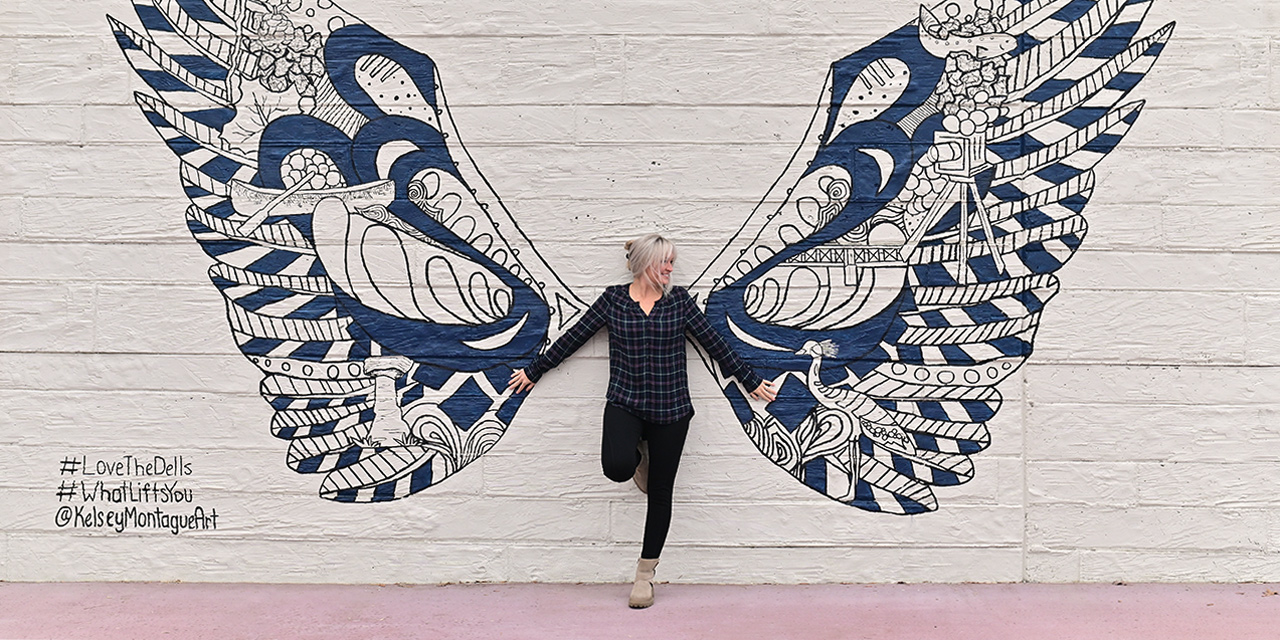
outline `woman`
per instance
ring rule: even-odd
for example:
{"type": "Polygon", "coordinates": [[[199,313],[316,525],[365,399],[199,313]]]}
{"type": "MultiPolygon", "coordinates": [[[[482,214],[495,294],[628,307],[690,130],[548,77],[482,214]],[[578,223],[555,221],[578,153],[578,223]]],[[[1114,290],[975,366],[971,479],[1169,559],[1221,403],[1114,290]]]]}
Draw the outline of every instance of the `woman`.
{"type": "Polygon", "coordinates": [[[618,483],[632,479],[649,495],[643,546],[629,603],[632,608],[646,608],[654,602],[652,579],[670,524],[674,481],[693,410],[687,384],[685,333],[690,333],[711,356],[738,379],[756,400],[772,401],[777,395],[773,383],[761,379],[716,333],[684,287],[669,288],[676,252],[671,242],[654,233],[626,243],[628,269],[634,274],[632,283],[608,287],[579,321],[528,366],[512,373],[508,387],[518,393],[529,390],[540,377],[572,354],[603,326],[609,330],[610,376],[603,419],[602,464],[606,476],[618,483]]]}

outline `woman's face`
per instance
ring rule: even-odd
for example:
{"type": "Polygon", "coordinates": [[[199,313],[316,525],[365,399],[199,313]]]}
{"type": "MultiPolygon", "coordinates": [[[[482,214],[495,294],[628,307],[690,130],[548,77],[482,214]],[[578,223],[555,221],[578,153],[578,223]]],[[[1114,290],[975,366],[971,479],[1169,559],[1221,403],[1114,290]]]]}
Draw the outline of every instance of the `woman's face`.
{"type": "Polygon", "coordinates": [[[669,285],[674,267],[675,257],[672,255],[656,263],[651,267],[651,271],[654,281],[660,286],[665,287],[669,285]]]}

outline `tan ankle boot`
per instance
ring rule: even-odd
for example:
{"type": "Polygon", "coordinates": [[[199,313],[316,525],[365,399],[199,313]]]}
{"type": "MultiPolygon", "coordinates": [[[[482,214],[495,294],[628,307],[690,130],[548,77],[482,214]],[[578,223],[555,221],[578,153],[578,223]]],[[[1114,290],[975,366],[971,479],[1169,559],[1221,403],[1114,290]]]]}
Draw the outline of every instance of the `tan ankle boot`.
{"type": "Polygon", "coordinates": [[[658,559],[648,559],[640,558],[637,564],[635,581],[629,599],[629,607],[637,609],[646,608],[654,604],[654,591],[653,582],[656,567],[659,561],[658,559]]]}
{"type": "Polygon", "coordinates": [[[638,445],[638,449],[641,455],[641,459],[637,466],[633,476],[633,480],[641,492],[647,494],[647,485],[650,465],[648,441],[641,441],[638,445]]]}

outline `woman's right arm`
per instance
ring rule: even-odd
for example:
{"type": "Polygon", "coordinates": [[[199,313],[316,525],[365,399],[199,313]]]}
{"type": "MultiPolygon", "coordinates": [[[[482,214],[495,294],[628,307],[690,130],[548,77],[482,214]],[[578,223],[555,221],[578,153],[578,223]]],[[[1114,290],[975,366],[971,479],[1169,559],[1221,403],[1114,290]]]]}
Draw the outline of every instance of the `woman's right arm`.
{"type": "Polygon", "coordinates": [[[524,368],[515,370],[510,379],[507,389],[513,389],[517,393],[527,391],[548,371],[557,366],[575,352],[606,324],[606,295],[602,294],[573,326],[550,346],[546,352],[534,358],[532,362],[524,368]]]}

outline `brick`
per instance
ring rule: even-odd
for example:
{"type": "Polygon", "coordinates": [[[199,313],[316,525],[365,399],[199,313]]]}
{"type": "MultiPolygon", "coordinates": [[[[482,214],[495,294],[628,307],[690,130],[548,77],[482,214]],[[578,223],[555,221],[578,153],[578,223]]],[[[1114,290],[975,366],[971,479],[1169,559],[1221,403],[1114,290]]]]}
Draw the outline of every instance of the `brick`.
{"type": "Polygon", "coordinates": [[[152,286],[132,284],[113,285],[105,284],[98,288],[99,303],[94,324],[98,327],[96,349],[100,352],[191,354],[212,354],[235,353],[237,349],[228,326],[225,303],[212,284],[197,286],[152,286]]]}
{"type": "Polygon", "coordinates": [[[1273,554],[1109,550],[1083,551],[1081,557],[1082,580],[1093,582],[1115,581],[1134,582],[1209,582],[1242,583],[1266,581],[1280,570],[1280,563],[1273,554]]]}
{"type": "Polygon", "coordinates": [[[1162,21],[1179,20],[1175,38],[1198,39],[1212,35],[1250,30],[1265,25],[1276,25],[1280,17],[1273,5],[1242,0],[1233,0],[1213,6],[1189,0],[1175,0],[1155,3],[1147,20],[1148,24],[1154,21],[1161,25],[1162,21]]]}
{"type": "Polygon", "coordinates": [[[1042,583],[1073,583],[1082,581],[1081,568],[1081,552],[1075,551],[1055,551],[1033,548],[1027,551],[1025,558],[1025,571],[1023,580],[1027,582],[1042,583]]]}
{"type": "Polygon", "coordinates": [[[562,583],[566,582],[617,583],[633,579],[638,548],[633,545],[612,544],[599,542],[589,545],[566,545],[551,543],[532,545],[517,542],[504,547],[504,581],[521,582],[562,583]]]}
{"type": "MultiPolygon", "coordinates": [[[[163,148],[163,140],[157,130],[151,126],[135,101],[133,92],[120,94],[113,102],[105,104],[89,104],[79,108],[82,122],[82,139],[85,144],[98,146],[115,144],[130,145],[148,145],[163,148]]],[[[138,90],[155,96],[153,92],[145,88],[138,90]]],[[[177,175],[176,162],[173,162],[173,173],[177,175]]]]}
{"type": "Polygon", "coordinates": [[[1219,250],[1249,252],[1275,252],[1280,246],[1280,235],[1276,234],[1270,222],[1280,209],[1261,198],[1251,205],[1226,205],[1209,207],[1197,206],[1162,206],[1162,245],[1175,250],[1219,250]]]}
{"type": "Polygon", "coordinates": [[[627,72],[625,97],[627,101],[660,104],[786,104],[814,108],[823,87],[830,63],[851,53],[862,45],[847,38],[814,36],[721,38],[706,36],[673,37],[669,36],[637,36],[627,40],[627,72]],[[760,65],[762,51],[770,52],[770,65],[760,65]]]}
{"type": "Polygon", "coordinates": [[[575,110],[576,128],[575,142],[633,145],[683,143],[709,144],[720,143],[736,144],[751,143],[763,144],[784,143],[798,144],[814,113],[813,106],[747,105],[677,105],[622,104],[618,105],[585,105],[575,110]]]}
{"type": "MultiPolygon", "coordinates": [[[[1227,143],[1228,138],[1224,130],[1237,126],[1237,113],[1211,108],[1197,108],[1177,107],[1154,100],[1150,100],[1133,128],[1125,138],[1123,145],[1128,148],[1162,149],[1172,147],[1187,148],[1219,149],[1237,146],[1227,143]]],[[[1160,83],[1158,75],[1150,75],[1122,104],[1126,104],[1129,100],[1144,98],[1148,88],[1160,83]]],[[[1152,74],[1157,74],[1164,63],[1163,57],[1152,74]]]]}
{"type": "Polygon", "coordinates": [[[92,350],[93,336],[96,329],[93,318],[95,299],[94,286],[85,284],[0,284],[0,350],[15,352],[30,350],[60,352],[92,350]]]}
{"type": "Polygon", "coordinates": [[[120,96],[132,96],[132,90],[142,90],[146,85],[136,78],[103,19],[100,27],[92,32],[95,37],[44,36],[16,38],[0,38],[0,49],[11,63],[6,94],[0,94],[4,101],[20,104],[55,104],[74,105],[97,102],[105,98],[119,104],[120,96]]]}
{"type": "Polygon", "coordinates": [[[559,3],[543,0],[515,5],[484,5],[457,6],[408,3],[401,9],[389,11],[380,6],[371,6],[360,14],[366,21],[385,25],[386,32],[399,38],[422,33],[421,24],[432,24],[434,32],[464,35],[543,35],[619,33],[631,34],[685,31],[729,33],[752,32],[768,28],[771,10],[767,3],[755,0],[742,5],[726,2],[710,2],[694,5],[668,0],[645,0],[641,2],[559,3]]]}
{"type": "Polygon", "coordinates": [[[1280,165],[1280,153],[1238,150],[1210,151],[1167,149],[1157,155],[1144,150],[1128,149],[1122,143],[1098,168],[1098,190],[1112,189],[1120,191],[1127,202],[1146,204],[1167,204],[1211,206],[1277,205],[1277,197],[1271,186],[1271,177],[1280,165]]]}
{"type": "MultiPolygon", "coordinates": [[[[1276,261],[1270,254],[1251,252],[1196,252],[1108,250],[1083,252],[1070,262],[1068,268],[1061,271],[1061,287],[1069,300],[1075,300],[1075,291],[1085,291],[1089,295],[1110,295],[1122,297],[1132,294],[1147,298],[1154,292],[1170,292],[1175,296],[1183,296],[1189,291],[1226,295],[1230,293],[1255,293],[1277,290],[1277,282],[1270,272],[1276,261]]],[[[1092,232],[1085,246],[1097,237],[1092,232]]],[[[1250,307],[1251,297],[1245,297],[1246,308],[1250,307]]],[[[1050,304],[1056,305],[1062,297],[1050,304]]]]}
{"type": "Polygon", "coordinates": [[[1277,133],[1280,129],[1280,114],[1271,109],[1233,111],[1223,116],[1221,125],[1223,130],[1223,146],[1231,148],[1275,149],[1280,143],[1277,133]]]}
{"type": "Polygon", "coordinates": [[[74,147],[69,147],[81,142],[83,138],[83,116],[81,107],[68,105],[6,105],[0,112],[0,142],[49,145],[58,145],[71,148],[64,149],[64,153],[74,153],[74,147]]]}
{"type": "Polygon", "coordinates": [[[7,241],[16,239],[22,234],[22,222],[21,218],[22,200],[15,197],[0,197],[0,241],[7,241]]]}
{"type": "Polygon", "coordinates": [[[13,428],[0,430],[0,443],[25,447],[69,447],[77,449],[85,445],[84,430],[92,427],[94,431],[93,445],[129,449],[140,443],[165,443],[173,436],[175,427],[180,427],[184,442],[198,448],[282,448],[286,444],[271,437],[268,429],[271,413],[269,405],[258,396],[256,386],[248,386],[236,394],[218,394],[197,392],[131,392],[120,389],[93,391],[19,390],[8,387],[0,397],[0,413],[13,428]]]}
{"type": "Polygon", "coordinates": [[[25,390],[180,391],[226,393],[238,393],[257,388],[261,378],[260,371],[239,354],[178,356],[151,354],[96,354],[0,353],[0,388],[25,390]]]}
{"type": "Polygon", "coordinates": [[[1135,506],[1139,500],[1135,465],[1128,463],[1058,462],[1032,462],[1026,466],[1028,494],[1031,504],[1071,504],[1092,506],[1098,509],[1135,506]]]}
{"type": "Polygon", "coordinates": [[[1280,55],[1280,38],[1272,37],[1269,43],[1268,52],[1270,64],[1270,71],[1268,79],[1269,90],[1267,96],[1267,104],[1271,109],[1280,106],[1280,67],[1275,64],[1278,55],[1280,55]]]}
{"type": "Polygon", "coordinates": [[[207,287],[208,291],[216,292],[207,275],[213,259],[204,254],[194,240],[177,240],[166,244],[152,243],[48,243],[32,242],[11,245],[6,250],[10,259],[0,263],[0,281],[46,283],[94,282],[180,285],[192,288],[207,287]]]}
{"type": "Polygon", "coordinates": [[[1126,193],[1113,191],[1105,187],[1097,191],[1084,211],[1084,216],[1088,224],[1088,232],[1084,243],[1076,256],[1071,259],[1063,275],[1074,273],[1080,268],[1075,264],[1089,261],[1101,254],[1113,251],[1121,253],[1135,252],[1153,255],[1166,248],[1168,244],[1163,234],[1163,213],[1174,205],[1153,205],[1131,204],[1125,201],[1126,193]]]}
{"type": "MultiPolygon", "coordinates": [[[[939,579],[957,581],[967,579],[974,582],[1016,582],[1020,573],[1019,551],[1014,547],[954,548],[946,551],[949,562],[938,564],[936,552],[922,549],[847,546],[821,547],[707,547],[669,543],[664,549],[662,568],[658,571],[660,582],[730,584],[775,583],[780,575],[795,575],[801,583],[880,583],[932,581],[931,576],[950,576],[939,579]]],[[[639,545],[604,545],[588,547],[564,547],[553,545],[530,547],[516,543],[508,548],[512,581],[565,582],[571,581],[606,582],[629,581],[639,545]]]]}
{"type": "Polygon", "coordinates": [[[1244,553],[1261,551],[1266,544],[1266,513],[1253,510],[1207,508],[1198,506],[1113,508],[1099,505],[1032,505],[1027,512],[1027,543],[1055,549],[1072,549],[1143,550],[1156,551],[1178,549],[1244,553]]]}
{"type": "Polygon", "coordinates": [[[439,81],[452,109],[481,104],[562,104],[567,102],[614,103],[623,97],[624,38],[614,35],[602,34],[585,36],[575,35],[547,38],[400,37],[398,42],[431,56],[440,70],[439,81]]]}
{"type": "Polygon", "coordinates": [[[1250,108],[1268,105],[1268,42],[1262,38],[1243,38],[1222,34],[1198,38],[1181,37],[1179,31],[1189,22],[1174,14],[1165,14],[1170,19],[1180,19],[1179,25],[1169,45],[1134,97],[1148,99],[1152,104],[1177,105],[1185,107],[1250,108]],[[1220,96],[1231,96],[1224,100],[1220,96]]]}
{"type": "Polygon", "coordinates": [[[1252,365],[1274,366],[1280,363],[1280,336],[1276,335],[1274,328],[1280,320],[1280,295],[1270,294],[1268,295],[1251,295],[1246,300],[1245,312],[1247,329],[1246,338],[1246,362],[1252,365]]]}
{"type": "MultiPolygon", "coordinates": [[[[140,191],[129,195],[92,198],[64,198],[36,196],[22,198],[22,235],[31,241],[31,246],[40,247],[40,242],[118,243],[111,247],[86,247],[81,250],[98,254],[132,250],[159,253],[176,250],[170,247],[188,247],[192,255],[199,254],[204,261],[213,262],[198,249],[186,226],[185,213],[190,203],[183,195],[177,181],[175,167],[173,187],[150,193],[140,191]]],[[[113,254],[109,260],[127,263],[140,259],[144,265],[148,262],[143,256],[123,259],[113,254]]]]}
{"type": "Polygon", "coordinates": [[[1080,404],[1096,402],[1101,394],[1111,403],[1162,404],[1200,406],[1230,405],[1241,406],[1272,405],[1280,390],[1280,378],[1269,368],[1255,367],[1207,366],[1136,366],[1040,364],[1033,358],[1026,368],[1029,399],[1033,406],[1041,402],[1080,404]]]}
{"type": "Polygon", "coordinates": [[[1164,402],[1157,405],[1109,397],[1105,403],[1095,398],[1093,402],[1073,404],[1046,402],[1032,404],[1028,413],[1026,455],[1030,460],[1115,462],[1120,463],[1165,462],[1240,463],[1277,461],[1280,436],[1273,428],[1280,416],[1280,406],[1239,406],[1164,402]]]}
{"type": "Polygon", "coordinates": [[[177,161],[161,143],[136,145],[116,144],[78,147],[73,154],[57,146],[0,145],[0,156],[7,159],[21,157],[22,162],[12,162],[0,170],[3,194],[42,197],[71,194],[75,197],[109,196],[116,197],[167,192],[181,195],[177,161]],[[131,169],[126,180],[122,180],[120,167],[131,169]]]}
{"type": "Polygon", "coordinates": [[[1245,301],[1243,296],[1217,293],[1073,291],[1058,296],[1050,303],[1037,336],[1035,359],[1040,362],[1073,361],[1137,364],[1147,362],[1187,364],[1218,364],[1241,363],[1245,361],[1245,301]]]}
{"type": "Polygon", "coordinates": [[[1247,508],[1273,509],[1278,505],[1274,489],[1278,474],[1274,462],[1228,462],[1192,461],[1181,462],[1139,463],[1133,470],[1139,500],[1143,505],[1164,506],[1194,505],[1224,510],[1247,508]]]}

